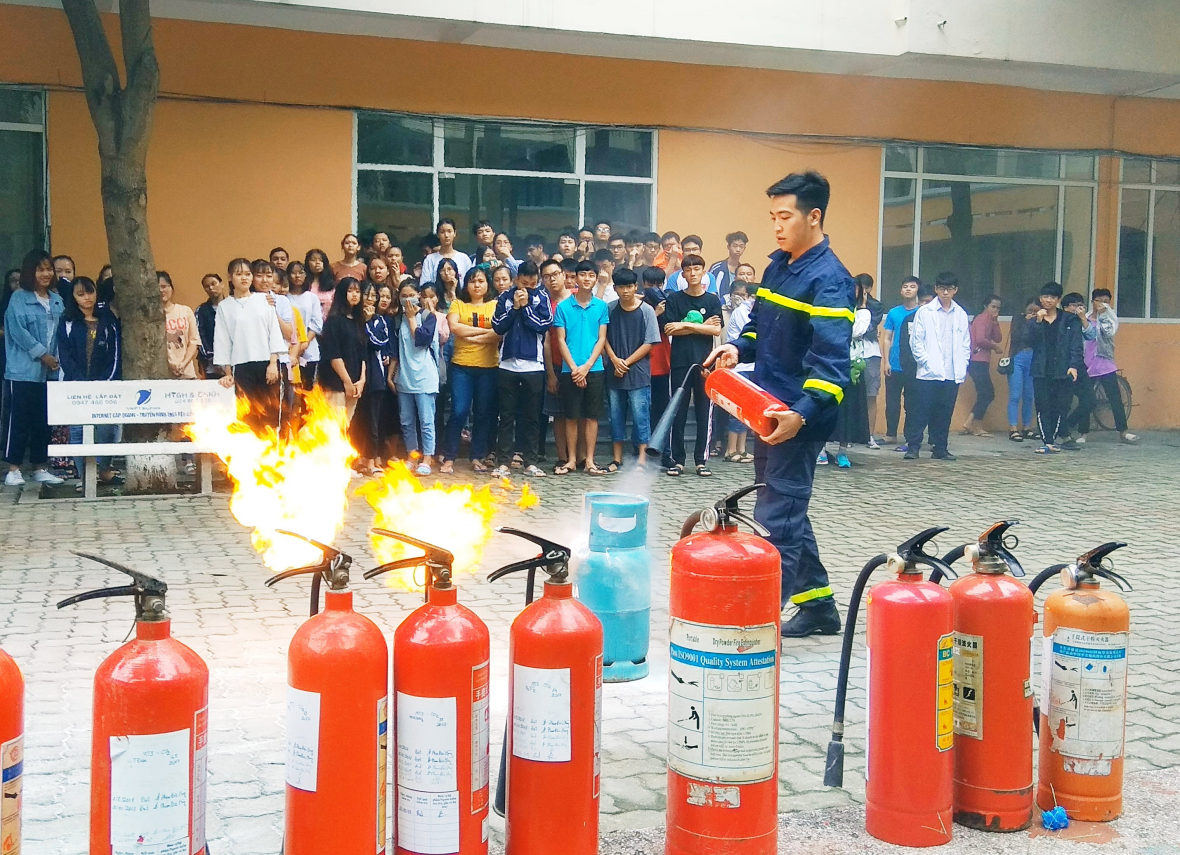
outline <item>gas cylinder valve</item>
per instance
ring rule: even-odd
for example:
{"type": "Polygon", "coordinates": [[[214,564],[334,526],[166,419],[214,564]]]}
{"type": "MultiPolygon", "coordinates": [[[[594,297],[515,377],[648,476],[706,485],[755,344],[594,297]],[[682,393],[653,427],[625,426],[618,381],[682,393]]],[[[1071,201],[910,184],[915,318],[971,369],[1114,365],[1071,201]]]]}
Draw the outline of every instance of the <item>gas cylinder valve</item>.
{"type": "Polygon", "coordinates": [[[165,596],[169,586],[163,581],[115,562],[99,556],[77,550],[70,550],[76,555],[123,572],[132,578],[133,583],[129,585],[98,589],[76,594],[61,601],[56,605],[59,609],[88,600],[111,597],[130,596],[135,598],[136,622],[161,622],[169,619],[165,601],[165,596]]]}
{"type": "Polygon", "coordinates": [[[1063,587],[1071,590],[1079,587],[1084,583],[1093,581],[1096,576],[1113,581],[1119,589],[1125,592],[1130,592],[1134,589],[1125,578],[1113,571],[1111,562],[1107,560],[1110,553],[1127,545],[1125,542],[1108,542],[1093,549],[1079,557],[1076,562],[1061,569],[1060,577],[1063,587]]]}
{"type": "Polygon", "coordinates": [[[330,591],[339,592],[347,590],[349,582],[349,570],[354,560],[350,556],[330,546],[294,532],[279,529],[277,533],[303,540],[319,549],[322,554],[322,561],[316,564],[285,570],[267,579],[264,584],[272,588],[277,582],[299,575],[314,574],[311,587],[310,616],[315,617],[319,611],[319,595],[322,582],[327,582],[330,591]]]}
{"type": "Polygon", "coordinates": [[[428,572],[423,586],[426,590],[425,600],[429,601],[429,591],[431,587],[441,590],[452,589],[452,570],[454,557],[451,552],[433,544],[390,530],[379,528],[372,528],[370,534],[388,537],[422,550],[424,554],[395,560],[369,570],[364,573],[364,578],[368,580],[389,571],[402,568],[423,566],[428,572]]]}

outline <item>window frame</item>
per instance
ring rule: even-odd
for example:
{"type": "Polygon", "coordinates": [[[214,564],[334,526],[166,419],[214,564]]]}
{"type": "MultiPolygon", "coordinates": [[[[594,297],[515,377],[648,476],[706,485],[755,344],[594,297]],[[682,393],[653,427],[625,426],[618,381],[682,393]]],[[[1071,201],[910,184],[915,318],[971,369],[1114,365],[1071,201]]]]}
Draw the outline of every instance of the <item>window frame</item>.
{"type": "Polygon", "coordinates": [[[1144,278],[1144,318],[1119,317],[1119,323],[1140,324],[1180,324],[1180,317],[1155,317],[1151,315],[1152,307],[1151,299],[1153,286],[1152,281],[1155,232],[1155,206],[1158,192],[1180,192],[1180,184],[1161,184],[1156,182],[1158,161],[1170,159],[1135,156],[1131,159],[1150,160],[1149,183],[1135,182],[1123,183],[1124,166],[1128,157],[1119,157],[1119,178],[1117,186],[1117,223],[1114,255],[1115,263],[1114,279],[1115,307],[1118,311],[1118,285],[1120,277],[1124,190],[1144,190],[1148,192],[1144,278]]]}
{"type": "Polygon", "coordinates": [[[0,122],[0,130],[34,133],[39,133],[41,138],[43,229],[47,252],[52,245],[52,227],[49,159],[48,154],[48,127],[49,91],[46,87],[12,84],[0,84],[0,89],[7,91],[21,91],[34,92],[40,94],[41,118],[40,124],[28,123],[0,122]]]}
{"type": "MultiPolygon", "coordinates": [[[[434,116],[383,111],[353,111],[353,135],[352,230],[358,227],[358,191],[359,173],[364,171],[430,174],[432,178],[433,207],[431,223],[438,223],[440,216],[440,179],[458,175],[519,177],[574,181],[578,182],[578,222],[569,224],[576,228],[586,225],[586,182],[647,185],[651,187],[648,217],[648,227],[657,222],[658,130],[654,128],[573,125],[569,123],[528,121],[493,117],[434,116]],[[575,127],[575,163],[573,172],[547,172],[524,170],[444,166],[445,126],[447,122],[499,123],[545,127],[575,127]],[[432,165],[424,166],[363,163],[358,160],[359,118],[362,114],[382,116],[401,116],[431,120],[433,130],[432,165]],[[609,130],[618,129],[651,133],[651,177],[639,177],[595,174],[586,172],[586,132],[592,128],[609,130]]],[[[513,235],[518,239],[524,235],[513,235]]]]}
{"type": "MultiPolygon", "coordinates": [[[[888,142],[881,148],[881,170],[877,278],[880,283],[884,250],[883,236],[886,180],[890,178],[911,180],[914,184],[913,244],[911,262],[914,275],[920,277],[921,237],[923,193],[923,181],[939,181],[1015,185],[1030,185],[1056,187],[1057,193],[1054,275],[1056,281],[1060,281],[1062,273],[1065,223],[1065,188],[1070,187],[1091,188],[1091,224],[1089,270],[1087,291],[1092,290],[1095,282],[1095,275],[1098,217],[1097,213],[1099,157],[1094,154],[1094,171],[1092,180],[1066,178],[1060,177],[1065,169],[1064,160],[1059,161],[1057,178],[1032,178],[991,176],[987,175],[935,173],[925,171],[926,154],[929,149],[942,148],[981,148],[977,146],[961,146],[934,144],[926,145],[905,141],[888,142]],[[891,146],[912,146],[916,148],[916,168],[912,171],[886,169],[887,149],[891,146]]],[[[1007,152],[1028,152],[1038,154],[1054,154],[1062,158],[1067,155],[1088,154],[1088,152],[1032,150],[1031,149],[998,149],[1007,152]]]]}

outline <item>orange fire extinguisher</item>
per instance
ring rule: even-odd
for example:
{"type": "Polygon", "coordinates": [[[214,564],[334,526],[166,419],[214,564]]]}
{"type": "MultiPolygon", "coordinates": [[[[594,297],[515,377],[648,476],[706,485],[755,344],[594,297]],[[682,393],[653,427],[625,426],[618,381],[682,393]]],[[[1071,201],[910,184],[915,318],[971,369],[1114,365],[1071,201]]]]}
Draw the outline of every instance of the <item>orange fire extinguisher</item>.
{"type": "Polygon", "coordinates": [[[535,558],[507,565],[489,574],[490,582],[516,571],[541,569],[548,574],[541,598],[524,608],[511,625],[509,650],[510,726],[507,731],[506,820],[506,855],[548,855],[559,850],[564,855],[594,855],[598,850],[600,783],[603,630],[599,619],[574,597],[568,576],[569,550],[520,530],[500,527],[501,532],[520,537],[542,546],[543,553],[535,558]],[[561,808],[550,810],[545,806],[557,796],[561,808]]]}
{"type": "Polygon", "coordinates": [[[403,620],[394,633],[392,675],[394,707],[394,837],[396,854],[414,853],[475,855],[487,852],[489,789],[489,689],[490,635],[484,622],[473,612],[457,602],[457,590],[452,582],[453,555],[440,547],[394,531],[373,528],[372,534],[392,538],[422,551],[422,555],[399,559],[365,572],[366,580],[397,568],[425,566],[426,602],[403,620]]]}
{"type": "Polygon", "coordinates": [[[24,681],[18,665],[8,654],[0,649],[0,853],[19,853],[21,844],[22,782],[23,774],[23,725],[24,681]]]}
{"type": "Polygon", "coordinates": [[[714,369],[708,375],[705,382],[705,393],[711,400],[761,436],[767,436],[777,428],[777,422],[764,414],[769,411],[787,412],[790,407],[733,369],[714,369]]]}
{"type": "Polygon", "coordinates": [[[295,634],[289,646],[286,727],[286,797],[284,855],[315,855],[329,851],[336,855],[379,855],[386,851],[387,831],[386,803],[388,728],[388,651],[384,637],[373,621],[353,611],[353,594],[348,584],[352,558],[333,548],[290,532],[279,532],[308,541],[324,553],[321,564],[287,570],[265,580],[268,586],[297,575],[313,574],[310,617],[295,634]],[[324,613],[318,613],[321,582],[327,583],[324,613]]]}
{"type": "Polygon", "coordinates": [[[780,555],[765,538],[766,530],[739,509],[740,500],[764,485],[756,484],[733,493],[687,519],[671,552],[669,666],[668,777],[666,811],[666,855],[771,855],[777,851],[780,555]],[[741,522],[757,534],[738,531],[741,522]],[[705,531],[693,533],[698,523],[705,531]]]}
{"type": "Polygon", "coordinates": [[[133,584],[76,594],[58,603],[58,609],[91,599],[124,596],[135,597],[135,638],[114,651],[97,669],[94,684],[91,776],[90,855],[143,851],[171,851],[208,855],[205,838],[208,731],[208,667],[195,652],[171,636],[165,582],[104,558],[75,550],[75,554],[130,575],[133,584]]]}
{"type": "MultiPolygon", "coordinates": [[[[1018,521],[1004,521],[994,524],[972,544],[958,547],[942,557],[948,566],[965,554],[972,562],[973,572],[956,580],[948,589],[954,601],[954,699],[955,759],[954,820],[961,825],[985,831],[1013,832],[1030,825],[1033,799],[1032,756],[1032,731],[1027,724],[1033,707],[1030,654],[1035,617],[1032,592],[1013,578],[1026,575],[1012,552],[1019,540],[1007,530],[1018,521]]],[[[940,582],[941,573],[935,570],[929,581],[940,582]]]]}
{"type": "Polygon", "coordinates": [[[845,702],[857,614],[864,589],[873,571],[885,565],[897,578],[874,585],[867,597],[866,670],[866,831],[875,838],[902,846],[933,846],[951,841],[953,789],[953,599],[947,591],[923,578],[923,565],[953,579],[957,574],[940,559],[925,552],[924,547],[946,527],[927,529],[900,545],[893,555],[880,554],[869,561],[858,575],[849,604],[837,688],[832,736],[828,749],[824,783],[837,788],[843,784],[845,702]]]}
{"type": "Polygon", "coordinates": [[[1061,805],[1071,819],[1085,821],[1115,820],[1122,812],[1127,663],[1130,620],[1128,605],[1117,593],[1100,589],[1099,577],[1108,579],[1124,592],[1132,591],[1131,585],[1111,568],[1109,554],[1127,544],[1110,541],[1079,557],[1076,564],[1046,569],[1029,585],[1033,593],[1049,578],[1059,574],[1063,587],[1046,598],[1043,619],[1042,676],[1039,709],[1039,761],[1036,803],[1044,811],[1061,805]]]}

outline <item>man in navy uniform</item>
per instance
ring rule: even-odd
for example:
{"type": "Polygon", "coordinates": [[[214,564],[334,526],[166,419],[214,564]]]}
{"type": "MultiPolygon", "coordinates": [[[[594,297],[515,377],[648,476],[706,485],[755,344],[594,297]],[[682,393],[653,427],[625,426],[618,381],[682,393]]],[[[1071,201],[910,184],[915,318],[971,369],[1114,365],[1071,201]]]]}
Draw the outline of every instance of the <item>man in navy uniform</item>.
{"type": "Polygon", "coordinates": [[[705,363],[729,368],[740,362],[755,362],[754,381],[790,407],[789,412],[766,412],[778,425],[764,440],[767,460],[758,481],[767,484],[758,497],[754,517],[771,532],[769,538],[782,556],[782,608],[790,601],[799,611],[781,626],[782,637],[838,634],[840,618],[807,514],[817,457],[835,427],[838,406],[850,381],[850,342],[854,316],[855,286],[851,276],[832,251],[822,229],[830,194],[829,182],[816,171],[789,174],[767,190],[779,250],[771,255],[749,321],[736,343],[717,347],[705,363]]]}

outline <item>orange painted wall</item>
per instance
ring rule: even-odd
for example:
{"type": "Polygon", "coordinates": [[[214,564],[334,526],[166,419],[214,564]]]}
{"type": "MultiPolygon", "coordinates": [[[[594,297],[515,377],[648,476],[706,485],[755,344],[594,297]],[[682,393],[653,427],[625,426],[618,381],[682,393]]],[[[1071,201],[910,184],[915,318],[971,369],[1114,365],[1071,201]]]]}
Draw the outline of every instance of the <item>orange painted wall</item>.
{"type": "Polygon", "coordinates": [[[837,254],[853,274],[866,271],[876,275],[879,236],[879,204],[882,149],[877,145],[814,143],[776,138],[757,138],[711,132],[666,130],[659,133],[657,204],[657,231],[675,230],[682,236],[695,232],[704,239],[704,256],[711,263],[726,257],[724,235],[735,230],[743,231],[751,238],[744,259],[754,265],[760,278],[767,256],[777,248],[773,238],[765,189],[790,172],[814,167],[827,176],[832,185],[832,199],[824,227],[837,254]]]}
{"type": "MultiPolygon", "coordinates": [[[[148,163],[149,226],[157,267],[171,273],[179,301],[195,305],[204,300],[199,278],[208,271],[225,275],[225,264],[234,256],[260,257],[279,244],[300,255],[312,247],[324,248],[333,258],[352,219],[352,116],[346,111],[164,100],[158,104],[148,163]]],[[[108,259],[101,210],[97,142],[83,96],[72,92],[50,93],[48,138],[53,251],[72,254],[82,274],[94,276],[108,259]]]]}

